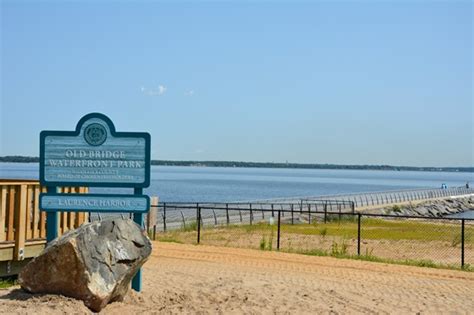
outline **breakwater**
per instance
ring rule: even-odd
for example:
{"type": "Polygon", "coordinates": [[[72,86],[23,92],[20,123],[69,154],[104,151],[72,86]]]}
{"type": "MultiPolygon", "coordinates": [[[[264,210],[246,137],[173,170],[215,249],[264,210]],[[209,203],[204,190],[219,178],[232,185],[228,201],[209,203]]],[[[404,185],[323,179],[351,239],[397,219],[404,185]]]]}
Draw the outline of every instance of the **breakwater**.
{"type": "Polygon", "coordinates": [[[380,209],[380,213],[395,215],[417,215],[427,217],[442,217],[474,210],[474,197],[464,197],[462,198],[451,198],[427,201],[415,204],[394,205],[380,209]]]}

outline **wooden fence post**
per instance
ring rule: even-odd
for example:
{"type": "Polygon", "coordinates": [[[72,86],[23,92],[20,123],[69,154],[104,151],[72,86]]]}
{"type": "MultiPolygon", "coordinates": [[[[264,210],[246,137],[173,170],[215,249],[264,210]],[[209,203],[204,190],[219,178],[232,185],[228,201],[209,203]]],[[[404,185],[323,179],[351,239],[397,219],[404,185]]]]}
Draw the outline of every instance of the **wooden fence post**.
{"type": "Polygon", "coordinates": [[[150,207],[149,211],[147,215],[147,232],[150,232],[151,227],[153,227],[157,222],[157,218],[158,208],[159,198],[156,196],[152,197],[151,198],[150,203],[150,207]]]}
{"type": "Polygon", "coordinates": [[[17,208],[15,212],[16,217],[15,236],[14,259],[17,260],[24,260],[24,252],[26,232],[26,222],[27,200],[27,185],[20,185],[20,192],[17,201],[17,208]]]}
{"type": "Polygon", "coordinates": [[[0,199],[0,241],[4,241],[6,240],[5,229],[6,211],[7,199],[7,187],[5,186],[1,186],[0,199]]]}

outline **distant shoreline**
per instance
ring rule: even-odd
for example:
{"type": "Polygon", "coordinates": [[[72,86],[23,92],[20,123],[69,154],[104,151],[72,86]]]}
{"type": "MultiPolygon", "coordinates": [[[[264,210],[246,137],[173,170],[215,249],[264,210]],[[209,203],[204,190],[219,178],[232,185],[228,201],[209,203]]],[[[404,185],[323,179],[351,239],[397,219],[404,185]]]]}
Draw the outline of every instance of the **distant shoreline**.
{"type": "MultiPolygon", "coordinates": [[[[381,165],[350,165],[306,163],[285,163],[263,162],[224,161],[183,161],[161,160],[152,160],[150,164],[161,166],[183,166],[206,167],[223,167],[256,168],[271,168],[304,169],[318,169],[341,170],[373,170],[396,171],[414,171],[437,172],[463,172],[474,173],[474,167],[425,167],[403,166],[381,165]]],[[[39,157],[17,156],[5,156],[0,158],[0,162],[11,163],[39,163],[39,157]]]]}

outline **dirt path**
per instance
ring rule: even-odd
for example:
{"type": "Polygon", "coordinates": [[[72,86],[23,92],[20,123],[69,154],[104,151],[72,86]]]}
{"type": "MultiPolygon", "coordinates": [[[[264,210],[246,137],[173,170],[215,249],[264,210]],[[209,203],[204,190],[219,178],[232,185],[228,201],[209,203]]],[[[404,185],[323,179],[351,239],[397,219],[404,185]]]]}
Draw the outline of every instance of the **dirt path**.
{"type": "MultiPolygon", "coordinates": [[[[153,313],[291,313],[295,314],[310,313],[453,313],[474,313],[474,273],[446,270],[381,264],[359,261],[242,249],[187,245],[155,242],[152,256],[144,267],[144,289],[142,294],[130,294],[123,303],[112,303],[102,312],[106,314],[153,313]]],[[[88,311],[80,301],[51,295],[33,296],[14,289],[0,291],[0,313],[87,313],[88,311]]]]}

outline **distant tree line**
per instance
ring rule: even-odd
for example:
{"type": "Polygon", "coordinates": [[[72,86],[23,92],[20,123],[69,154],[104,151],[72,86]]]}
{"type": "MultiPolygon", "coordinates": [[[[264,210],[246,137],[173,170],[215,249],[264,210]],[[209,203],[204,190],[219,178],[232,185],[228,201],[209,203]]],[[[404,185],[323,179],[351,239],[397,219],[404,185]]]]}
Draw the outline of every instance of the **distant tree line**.
{"type": "MultiPolygon", "coordinates": [[[[379,170],[402,171],[435,171],[458,172],[474,172],[474,167],[422,167],[402,166],[380,165],[349,165],[327,164],[313,164],[291,163],[256,162],[228,161],[182,161],[160,160],[152,160],[151,165],[174,166],[191,166],[214,167],[242,167],[265,168],[286,168],[309,169],[334,169],[357,170],[379,170]]],[[[0,158],[0,162],[33,163],[39,163],[39,157],[17,156],[5,156],[0,158]]]]}
{"type": "Polygon", "coordinates": [[[216,167],[244,167],[267,168],[286,168],[309,169],[335,169],[358,170],[380,170],[403,171],[438,171],[461,172],[474,172],[474,167],[422,167],[402,166],[380,165],[350,165],[328,164],[321,164],[285,163],[263,162],[222,161],[182,161],[160,160],[152,160],[151,164],[154,165],[179,166],[193,166],[216,167]]]}
{"type": "Polygon", "coordinates": [[[0,157],[0,162],[4,162],[23,163],[38,163],[39,161],[39,157],[20,156],[3,156],[5,157],[0,157]]]}

